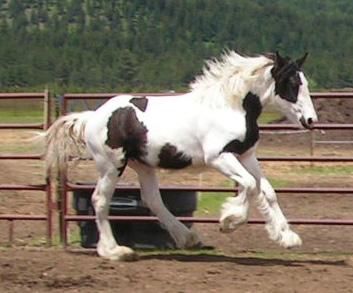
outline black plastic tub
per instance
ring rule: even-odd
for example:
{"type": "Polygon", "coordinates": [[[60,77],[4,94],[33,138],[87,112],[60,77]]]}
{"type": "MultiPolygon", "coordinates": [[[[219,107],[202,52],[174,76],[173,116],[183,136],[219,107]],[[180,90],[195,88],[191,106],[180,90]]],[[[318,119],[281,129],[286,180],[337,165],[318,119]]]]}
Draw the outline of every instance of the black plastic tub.
{"type": "MultiPolygon", "coordinates": [[[[163,229],[159,223],[153,222],[116,222],[112,221],[111,223],[114,236],[119,244],[129,246],[135,248],[148,248],[169,249],[176,248],[174,240],[170,237],[168,232],[163,229]]],[[[141,200],[139,189],[134,190],[124,191],[116,190],[113,196],[110,206],[110,215],[119,216],[148,216],[152,215],[150,211],[141,200]]],[[[168,209],[176,216],[183,216],[187,217],[192,216],[197,207],[197,194],[193,191],[162,191],[161,192],[162,199],[168,209]]],[[[91,201],[91,191],[83,190],[76,190],[73,194],[73,206],[78,215],[94,215],[94,210],[91,201]]],[[[80,221],[78,224],[80,228],[81,242],[81,246],[85,248],[95,248],[98,240],[98,234],[95,221],[80,221]]],[[[185,223],[186,226],[191,227],[192,223],[185,223]]]]}

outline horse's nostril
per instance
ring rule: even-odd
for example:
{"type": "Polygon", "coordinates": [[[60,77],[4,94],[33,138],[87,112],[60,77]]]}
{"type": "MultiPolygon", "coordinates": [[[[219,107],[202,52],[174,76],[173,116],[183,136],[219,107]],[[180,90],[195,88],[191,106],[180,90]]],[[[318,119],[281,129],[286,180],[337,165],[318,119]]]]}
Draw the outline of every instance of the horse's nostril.
{"type": "Polygon", "coordinates": [[[312,129],[314,124],[314,119],[312,117],[308,118],[307,119],[302,116],[300,119],[300,124],[301,122],[302,126],[308,129],[312,129]]]}

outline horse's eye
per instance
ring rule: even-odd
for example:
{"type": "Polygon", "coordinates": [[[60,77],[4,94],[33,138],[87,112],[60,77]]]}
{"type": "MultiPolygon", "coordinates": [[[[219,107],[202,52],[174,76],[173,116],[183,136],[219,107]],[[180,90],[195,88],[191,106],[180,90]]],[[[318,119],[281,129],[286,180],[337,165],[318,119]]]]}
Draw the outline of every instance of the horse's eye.
{"type": "Polygon", "coordinates": [[[289,78],[289,83],[292,85],[298,85],[298,79],[295,77],[293,76],[289,78]]]}
{"type": "Polygon", "coordinates": [[[297,74],[295,75],[290,77],[289,79],[289,83],[294,86],[299,86],[303,83],[301,83],[301,78],[300,80],[299,74],[297,74]]]}

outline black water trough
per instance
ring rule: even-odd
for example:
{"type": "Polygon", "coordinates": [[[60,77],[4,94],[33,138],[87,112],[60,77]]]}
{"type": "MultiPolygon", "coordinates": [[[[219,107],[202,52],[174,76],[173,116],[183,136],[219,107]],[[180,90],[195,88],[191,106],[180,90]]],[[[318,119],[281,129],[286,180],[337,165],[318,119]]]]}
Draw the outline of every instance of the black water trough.
{"type": "MultiPolygon", "coordinates": [[[[175,242],[161,226],[158,222],[117,222],[112,221],[111,223],[114,236],[120,245],[125,245],[134,248],[146,248],[171,249],[176,248],[175,242]]],[[[139,189],[133,189],[128,191],[116,190],[113,196],[110,206],[110,215],[117,216],[152,216],[150,211],[141,200],[139,189]]],[[[175,216],[188,217],[192,216],[197,207],[197,193],[194,191],[175,191],[161,190],[162,199],[166,206],[175,216]]],[[[83,190],[75,190],[73,196],[73,206],[78,215],[94,215],[94,210],[91,201],[91,191],[83,190]]],[[[98,240],[98,234],[95,221],[80,221],[78,224],[80,228],[81,242],[81,246],[85,248],[95,248],[98,240]]],[[[187,227],[191,227],[192,223],[186,223],[187,227]]]]}

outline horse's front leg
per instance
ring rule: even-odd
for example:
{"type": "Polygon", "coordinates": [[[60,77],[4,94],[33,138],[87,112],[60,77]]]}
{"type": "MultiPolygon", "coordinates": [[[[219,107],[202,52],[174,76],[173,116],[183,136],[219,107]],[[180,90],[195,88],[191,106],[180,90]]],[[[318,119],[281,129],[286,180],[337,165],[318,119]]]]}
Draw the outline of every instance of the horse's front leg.
{"type": "Polygon", "coordinates": [[[129,166],[133,168],[137,173],[141,189],[141,197],[143,201],[158,218],[163,228],[167,230],[174,240],[178,248],[190,248],[200,246],[200,241],[196,233],[189,229],[177,219],[175,217],[165,206],[162,200],[159,189],[158,182],[155,170],[152,168],[135,161],[130,161],[129,166]]]}
{"type": "Polygon", "coordinates": [[[291,230],[286,218],[283,213],[279,205],[276,194],[270,183],[265,177],[262,172],[259,164],[254,154],[250,155],[240,159],[243,165],[256,179],[259,191],[257,194],[258,206],[260,211],[264,216],[267,222],[266,227],[270,238],[278,243],[285,248],[289,248],[302,245],[302,242],[299,236],[291,230]]]}
{"type": "Polygon", "coordinates": [[[220,220],[220,230],[223,232],[230,232],[236,229],[240,225],[246,222],[248,218],[248,212],[249,206],[248,195],[256,192],[256,180],[242,165],[234,155],[230,153],[222,153],[208,162],[208,164],[212,166],[229,178],[240,184],[239,194],[235,197],[229,197],[222,206],[220,220]]]}

